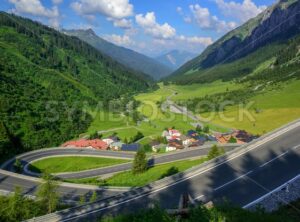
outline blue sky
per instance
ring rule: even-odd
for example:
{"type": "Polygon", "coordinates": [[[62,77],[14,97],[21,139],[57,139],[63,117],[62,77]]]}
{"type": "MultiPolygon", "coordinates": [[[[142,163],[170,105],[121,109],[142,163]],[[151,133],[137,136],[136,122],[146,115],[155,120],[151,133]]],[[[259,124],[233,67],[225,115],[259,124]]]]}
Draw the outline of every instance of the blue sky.
{"type": "Polygon", "coordinates": [[[151,56],[155,56],[174,49],[184,50],[199,53],[209,45],[227,32],[242,24],[262,11],[268,6],[274,3],[276,0],[1,0],[0,10],[14,13],[40,21],[43,23],[58,29],[84,29],[91,28],[100,36],[114,43],[143,53],[151,56]]]}

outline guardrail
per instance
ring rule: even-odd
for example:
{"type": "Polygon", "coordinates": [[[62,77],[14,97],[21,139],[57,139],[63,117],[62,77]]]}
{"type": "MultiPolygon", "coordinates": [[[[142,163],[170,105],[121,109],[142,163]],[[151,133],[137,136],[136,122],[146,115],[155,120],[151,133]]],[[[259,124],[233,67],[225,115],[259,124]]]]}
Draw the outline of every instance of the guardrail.
{"type": "Polygon", "coordinates": [[[253,141],[246,145],[240,147],[220,157],[207,162],[199,166],[190,169],[182,173],[177,174],[152,183],[140,188],[137,188],[131,191],[120,194],[108,199],[98,201],[91,204],[84,205],[68,209],[29,220],[27,222],[41,222],[45,221],[49,222],[60,221],[69,221],[75,218],[82,218],[90,214],[96,214],[104,207],[110,206],[115,204],[127,202],[134,198],[137,198],[141,196],[145,196],[156,190],[160,190],[167,186],[172,184],[176,184],[196,176],[212,168],[222,164],[248,152],[266,143],[283,134],[300,126],[300,120],[296,120],[257,139],[253,141]]]}

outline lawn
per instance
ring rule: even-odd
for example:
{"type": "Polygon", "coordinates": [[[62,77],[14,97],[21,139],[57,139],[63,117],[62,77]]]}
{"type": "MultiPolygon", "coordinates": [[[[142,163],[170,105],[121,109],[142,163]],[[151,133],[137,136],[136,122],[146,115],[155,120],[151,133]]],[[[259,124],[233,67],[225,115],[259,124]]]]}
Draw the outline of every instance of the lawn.
{"type": "Polygon", "coordinates": [[[105,167],[130,162],[130,160],[121,159],[117,159],[97,157],[70,156],[67,156],[63,157],[51,157],[34,162],[29,165],[29,169],[34,172],[39,173],[47,171],[49,173],[53,173],[74,172],[105,167]]]}
{"type": "Polygon", "coordinates": [[[177,92],[177,94],[171,98],[175,101],[182,100],[192,99],[194,98],[203,97],[207,95],[211,95],[213,94],[220,93],[237,89],[241,87],[240,85],[229,82],[216,81],[216,82],[204,84],[181,85],[173,85],[167,86],[169,88],[177,92]]]}
{"type": "Polygon", "coordinates": [[[300,118],[300,80],[296,81],[291,81],[287,83],[282,83],[280,88],[269,90],[262,94],[255,96],[250,99],[253,103],[249,111],[253,119],[248,117],[247,115],[241,115],[242,119],[238,116],[246,109],[241,109],[237,106],[229,107],[226,111],[221,113],[226,117],[233,120],[228,121],[223,118],[217,113],[212,113],[214,116],[212,122],[225,126],[230,127],[241,129],[244,129],[254,134],[260,134],[260,135],[273,130],[296,119],[300,118]],[[255,111],[259,109],[259,112],[255,111]]]}
{"type": "Polygon", "coordinates": [[[96,131],[110,130],[110,129],[127,127],[129,125],[133,124],[131,119],[127,117],[112,113],[108,112],[92,110],[89,111],[93,118],[93,121],[88,129],[88,134],[92,134],[93,133],[96,131]]]}
{"type": "Polygon", "coordinates": [[[206,158],[202,157],[204,158],[194,160],[190,160],[178,161],[170,163],[163,164],[155,166],[149,169],[144,173],[137,175],[133,175],[131,171],[122,172],[115,175],[109,178],[104,180],[100,180],[96,178],[74,179],[65,181],[68,182],[78,183],[85,184],[90,184],[102,186],[114,186],[139,187],[163,178],[177,173],[182,172],[194,166],[201,164],[206,161],[206,158]]]}

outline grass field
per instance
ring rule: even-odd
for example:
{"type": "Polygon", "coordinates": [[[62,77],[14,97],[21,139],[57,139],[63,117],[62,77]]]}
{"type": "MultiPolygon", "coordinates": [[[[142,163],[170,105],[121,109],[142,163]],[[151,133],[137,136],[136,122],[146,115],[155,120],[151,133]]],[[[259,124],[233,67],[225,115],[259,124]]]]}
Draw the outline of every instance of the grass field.
{"type": "MultiPolygon", "coordinates": [[[[260,135],[273,130],[283,125],[296,119],[300,118],[300,81],[289,81],[291,82],[281,84],[281,88],[279,88],[267,91],[265,93],[255,96],[250,99],[253,103],[253,104],[249,110],[249,112],[254,119],[250,118],[246,115],[240,119],[239,116],[239,107],[237,106],[229,107],[226,111],[221,114],[228,118],[232,118],[232,121],[227,121],[222,118],[219,114],[215,114],[215,116],[212,121],[212,122],[229,127],[244,129],[252,133],[260,135]],[[258,108],[259,112],[255,112],[258,108]]],[[[241,109],[240,113],[242,113],[243,109],[241,109]]]]}
{"type": "Polygon", "coordinates": [[[96,131],[108,130],[116,128],[126,127],[133,124],[131,119],[127,117],[112,113],[101,111],[95,112],[97,111],[90,111],[89,113],[92,115],[93,119],[93,121],[88,129],[88,132],[86,133],[90,134],[94,133],[96,131]]]}
{"type": "Polygon", "coordinates": [[[178,94],[171,98],[175,101],[191,99],[199,97],[203,97],[207,95],[210,95],[218,93],[226,92],[227,90],[231,91],[232,90],[239,89],[241,86],[237,84],[231,83],[233,82],[227,82],[217,81],[212,83],[206,84],[202,84],[182,85],[172,85],[166,86],[169,88],[177,92],[177,93],[178,94]]]}
{"type": "Polygon", "coordinates": [[[97,157],[89,157],[71,156],[68,156],[64,157],[52,157],[44,159],[34,162],[33,163],[29,165],[29,170],[30,170],[37,173],[41,173],[46,171],[49,173],[54,173],[73,172],[86,170],[105,167],[124,163],[130,162],[130,160],[121,159],[117,159],[97,157]]]}
{"type": "Polygon", "coordinates": [[[65,182],[70,182],[82,184],[90,184],[102,186],[119,186],[136,187],[143,186],[149,183],[177,173],[182,172],[192,167],[200,164],[206,161],[206,158],[203,158],[195,160],[190,160],[178,161],[170,163],[155,166],[149,169],[144,173],[138,175],[134,175],[129,171],[119,173],[105,180],[99,180],[98,178],[94,178],[76,179],[68,180],[65,182]]]}

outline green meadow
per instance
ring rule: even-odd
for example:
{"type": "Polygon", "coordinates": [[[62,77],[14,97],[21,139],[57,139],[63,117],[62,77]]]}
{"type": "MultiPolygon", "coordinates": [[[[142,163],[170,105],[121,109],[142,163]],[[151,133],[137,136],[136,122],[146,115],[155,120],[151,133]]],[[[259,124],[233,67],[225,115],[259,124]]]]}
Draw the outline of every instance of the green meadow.
{"type": "Polygon", "coordinates": [[[97,178],[93,178],[75,179],[66,180],[66,182],[71,182],[81,184],[89,184],[101,186],[108,186],[139,187],[163,178],[177,173],[182,172],[192,167],[201,164],[207,160],[204,156],[203,158],[192,160],[177,161],[175,162],[157,165],[149,169],[145,172],[137,175],[133,175],[131,171],[127,171],[116,174],[108,179],[102,180],[97,178]]]}
{"type": "Polygon", "coordinates": [[[41,173],[45,172],[50,173],[55,173],[74,172],[92,169],[106,167],[124,163],[130,162],[130,160],[120,159],[105,158],[99,157],[69,156],[66,156],[64,157],[51,157],[44,159],[39,160],[30,164],[28,169],[32,171],[32,172],[41,173]]]}

